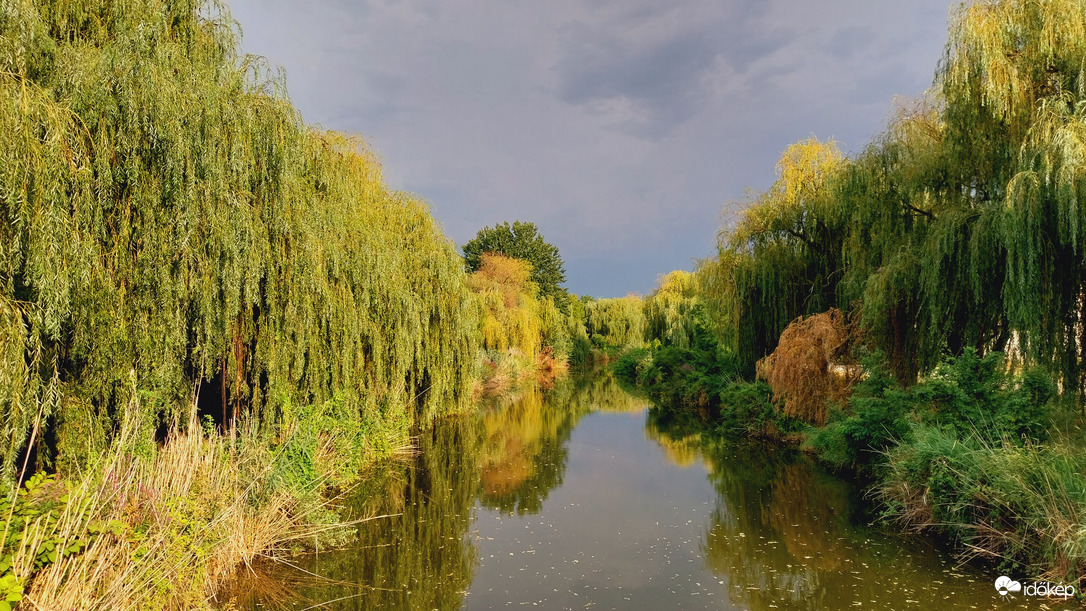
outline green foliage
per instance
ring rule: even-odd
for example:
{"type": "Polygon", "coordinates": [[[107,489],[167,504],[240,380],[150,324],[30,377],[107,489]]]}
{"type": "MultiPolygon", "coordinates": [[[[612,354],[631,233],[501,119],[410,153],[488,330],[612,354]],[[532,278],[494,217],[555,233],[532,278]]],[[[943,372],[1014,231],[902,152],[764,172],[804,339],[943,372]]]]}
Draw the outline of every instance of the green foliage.
{"type": "Polygon", "coordinates": [[[153,422],[177,422],[195,383],[221,375],[235,412],[272,428],[280,420],[280,396],[295,404],[320,404],[340,394],[352,419],[367,420],[390,398],[406,400],[418,420],[467,407],[476,353],[476,317],[465,288],[462,262],[422,203],[384,186],[376,159],[358,140],[308,128],[286,98],[284,84],[257,59],[237,56],[237,26],[218,0],[177,2],[137,0],[123,4],[76,2],[6,2],[0,8],[0,422],[2,476],[11,479],[15,455],[25,446],[34,422],[57,422],[60,448],[103,448],[131,392],[149,392],[160,400],[141,403],[153,422]]]}
{"type": "Polygon", "coordinates": [[[772,401],[772,391],[768,384],[760,381],[752,382],[731,382],[720,391],[720,414],[717,428],[724,434],[734,437],[765,438],[776,440],[785,435],[799,432],[804,426],[802,422],[783,413],[775,407],[772,401]]]}
{"type": "Polygon", "coordinates": [[[657,289],[644,300],[645,336],[646,341],[658,341],[665,345],[673,345],[680,348],[689,348],[693,345],[698,326],[704,326],[704,314],[701,307],[695,274],[677,269],[662,278],[657,289]]]}
{"type": "Polygon", "coordinates": [[[716,257],[703,263],[698,272],[698,284],[709,301],[719,339],[738,354],[746,367],[752,368],[755,362],[772,352],[782,331],[797,316],[825,311],[836,304],[835,289],[839,276],[841,242],[845,235],[836,203],[828,189],[844,165],[841,154],[835,143],[810,140],[789,146],[777,164],[778,178],[769,190],[753,198],[735,226],[721,233],[716,257]]]}
{"type": "Polygon", "coordinates": [[[914,440],[891,450],[880,493],[889,516],[914,526],[935,529],[985,555],[1001,559],[1001,570],[1047,575],[1049,579],[1075,582],[1086,567],[1086,538],[1080,524],[1086,508],[1086,460],[1080,450],[1056,443],[1047,446],[980,443],[971,439],[961,440],[949,431],[922,425],[915,431],[914,440]]]}
{"type": "Polygon", "coordinates": [[[575,368],[583,368],[591,363],[593,343],[583,334],[573,336],[571,344],[568,360],[570,367],[575,368]]]}
{"type": "Polygon", "coordinates": [[[634,295],[620,298],[591,299],[584,303],[585,319],[584,325],[586,332],[596,347],[602,350],[614,348],[621,350],[639,346],[644,342],[645,320],[643,299],[634,295]]]}
{"type": "Polygon", "coordinates": [[[887,355],[897,380],[910,385],[937,365],[942,354],[959,354],[970,346],[982,354],[1015,348],[1025,364],[1052,368],[1072,393],[1086,389],[1086,346],[1080,328],[1086,305],[1081,288],[1086,282],[1086,218],[1080,203],[1086,195],[1086,76],[1081,67],[1086,48],[1086,2],[1079,0],[966,2],[954,9],[945,56],[938,68],[934,93],[896,110],[886,131],[853,159],[842,160],[832,143],[800,142],[786,149],[778,166],[779,181],[754,199],[735,226],[722,232],[717,255],[699,270],[722,341],[752,362],[770,352],[784,326],[797,316],[836,307],[849,312],[859,311],[869,341],[887,355]]]}
{"type": "Polygon", "coordinates": [[[1017,379],[1006,371],[1001,353],[991,353],[981,358],[973,349],[966,349],[960,357],[950,357],[939,366],[932,377],[911,390],[919,404],[922,421],[938,426],[946,427],[959,437],[973,436],[989,443],[994,443],[1005,437],[1017,443],[1025,441],[1039,442],[1047,439],[1050,423],[1049,404],[1055,393],[1055,387],[1041,371],[1031,371],[1017,379]]]}
{"type": "Polygon", "coordinates": [[[3,520],[3,537],[0,542],[0,609],[11,609],[11,605],[21,601],[28,576],[15,574],[15,556],[29,537],[41,536],[35,556],[28,569],[34,573],[56,562],[60,555],[66,556],[80,553],[86,545],[87,539],[66,537],[58,532],[58,521],[69,500],[69,492],[65,484],[56,480],[55,476],[38,473],[29,478],[13,498],[0,499],[0,516],[3,520]]]}
{"type": "Polygon", "coordinates": [[[526,261],[531,265],[531,280],[539,287],[540,295],[553,298],[561,309],[566,310],[566,290],[561,286],[565,281],[565,273],[564,264],[556,247],[546,242],[534,224],[530,222],[513,221],[512,225],[506,222],[480,230],[474,238],[463,245],[464,260],[469,272],[477,271],[482,263],[482,254],[491,252],[526,261]]]}
{"type": "Polygon", "coordinates": [[[757,408],[758,414],[738,414],[728,411],[737,406],[728,401],[737,398],[738,387],[733,384],[740,379],[741,369],[735,354],[721,348],[703,330],[692,348],[687,349],[674,346],[641,348],[627,351],[613,365],[614,374],[622,383],[638,388],[650,397],[659,410],[681,412],[696,412],[704,423],[716,423],[731,418],[743,421],[742,427],[748,418],[758,421],[750,426],[758,430],[764,422],[760,410],[761,402],[739,405],[739,411],[757,408]]]}
{"type": "Polygon", "coordinates": [[[1050,378],[1040,370],[1031,370],[1014,376],[1005,369],[1002,353],[992,353],[982,358],[969,348],[959,357],[948,357],[937,368],[933,376],[907,389],[900,388],[893,380],[880,354],[864,360],[866,379],[857,386],[848,402],[848,414],[839,411],[824,428],[812,431],[810,443],[822,460],[837,468],[867,469],[884,464],[887,452],[899,445],[911,443],[914,425],[920,423],[943,430],[955,439],[992,445],[1005,442],[1020,445],[1046,441],[1051,423],[1050,412],[1055,390],[1050,378]]]}

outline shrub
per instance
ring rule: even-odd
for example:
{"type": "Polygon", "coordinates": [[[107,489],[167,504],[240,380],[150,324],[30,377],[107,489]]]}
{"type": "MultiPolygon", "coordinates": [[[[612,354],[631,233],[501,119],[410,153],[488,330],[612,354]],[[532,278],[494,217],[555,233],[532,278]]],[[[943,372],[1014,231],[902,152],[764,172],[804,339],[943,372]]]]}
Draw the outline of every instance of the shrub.
{"type": "Polygon", "coordinates": [[[1050,404],[1055,395],[1055,386],[1042,370],[1030,370],[1019,376],[1013,376],[1007,371],[1002,353],[994,352],[981,357],[971,348],[966,348],[961,356],[948,358],[938,366],[934,375],[912,389],[920,405],[920,415],[924,421],[935,426],[948,428],[959,437],[975,435],[990,443],[994,443],[1006,437],[1018,443],[1025,441],[1043,441],[1047,439],[1050,420],[1050,404]]]}
{"type": "Polygon", "coordinates": [[[880,490],[886,515],[916,528],[935,529],[948,535],[975,554],[1000,560],[1002,570],[1028,571],[1048,579],[1077,582],[1086,568],[1086,528],[1083,524],[1086,508],[1086,456],[1074,448],[1061,444],[1042,446],[1005,442],[990,444],[972,438],[961,440],[948,430],[921,424],[915,431],[914,440],[890,451],[887,472],[880,490]]]}
{"type": "Polygon", "coordinates": [[[825,425],[828,415],[828,401],[844,401],[858,378],[858,369],[851,367],[850,348],[857,331],[838,309],[832,308],[827,312],[793,321],[784,331],[774,352],[757,363],[758,378],[767,381],[773,389],[774,402],[788,415],[818,426],[825,425]]]}

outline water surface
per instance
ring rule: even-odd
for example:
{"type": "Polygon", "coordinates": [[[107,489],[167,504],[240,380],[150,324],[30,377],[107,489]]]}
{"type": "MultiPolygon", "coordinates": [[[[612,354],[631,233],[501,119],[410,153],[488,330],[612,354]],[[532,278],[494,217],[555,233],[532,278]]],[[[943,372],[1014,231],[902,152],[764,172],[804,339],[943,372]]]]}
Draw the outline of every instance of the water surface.
{"type": "Polygon", "coordinates": [[[488,407],[478,418],[447,419],[419,438],[420,454],[407,464],[395,464],[374,474],[357,493],[353,508],[358,515],[393,515],[362,524],[357,543],[344,550],[310,555],[293,560],[310,575],[281,571],[240,602],[240,606],[375,610],[536,608],[549,609],[940,609],[1041,608],[1062,606],[1020,596],[1002,600],[992,585],[997,574],[956,563],[953,557],[923,541],[870,527],[870,507],[852,484],[826,473],[797,452],[684,435],[652,417],[645,402],[626,394],[606,375],[569,383],[549,392],[530,390],[513,401],[488,407]]]}

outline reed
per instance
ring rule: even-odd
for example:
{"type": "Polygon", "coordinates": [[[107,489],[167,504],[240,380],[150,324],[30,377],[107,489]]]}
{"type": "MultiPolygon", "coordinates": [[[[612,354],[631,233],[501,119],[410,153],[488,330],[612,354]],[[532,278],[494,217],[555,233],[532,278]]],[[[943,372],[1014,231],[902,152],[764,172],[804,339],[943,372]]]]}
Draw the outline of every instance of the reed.
{"type": "MultiPolygon", "coordinates": [[[[10,572],[22,591],[21,609],[208,609],[218,588],[240,568],[247,569],[259,559],[274,559],[293,548],[331,537],[345,528],[330,509],[333,502],[320,493],[333,474],[316,470],[309,481],[284,481],[276,467],[290,457],[248,437],[233,445],[226,437],[206,432],[196,424],[193,406],[187,433],[174,433],[160,446],[142,441],[139,405],[132,405],[111,452],[67,479],[39,478],[21,496],[27,506],[46,508],[38,517],[25,521],[5,539],[15,544],[0,548],[0,557],[11,558],[10,572]]],[[[314,451],[328,453],[331,446],[325,443],[314,451]]]]}

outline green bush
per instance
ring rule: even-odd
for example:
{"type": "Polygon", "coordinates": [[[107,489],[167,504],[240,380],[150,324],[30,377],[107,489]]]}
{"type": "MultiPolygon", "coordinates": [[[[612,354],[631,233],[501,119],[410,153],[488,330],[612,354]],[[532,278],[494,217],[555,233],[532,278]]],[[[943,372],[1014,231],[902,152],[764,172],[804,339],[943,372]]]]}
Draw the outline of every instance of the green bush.
{"type": "Polygon", "coordinates": [[[17,578],[15,570],[16,555],[20,553],[26,537],[33,536],[29,532],[32,528],[43,534],[44,540],[33,559],[31,570],[36,572],[56,562],[59,554],[70,555],[81,552],[87,541],[81,537],[66,537],[57,531],[58,521],[68,502],[69,492],[65,484],[56,480],[54,475],[39,473],[32,476],[12,499],[0,499],[0,533],[4,534],[0,542],[0,611],[9,611],[21,601],[26,583],[17,578]]]}
{"type": "Polygon", "coordinates": [[[776,409],[772,402],[772,391],[769,385],[761,381],[754,382],[730,382],[719,393],[720,403],[718,421],[718,428],[724,435],[763,438],[778,438],[784,434],[799,432],[804,427],[803,423],[776,409]]]}
{"type": "Polygon", "coordinates": [[[951,430],[959,437],[976,436],[991,444],[1006,437],[1016,443],[1047,440],[1050,421],[1050,403],[1055,394],[1055,386],[1041,370],[1030,370],[1017,377],[1007,372],[1002,353],[994,352],[981,357],[972,348],[967,348],[960,357],[950,357],[940,364],[931,378],[913,388],[913,393],[920,405],[919,414],[923,422],[951,430]]]}
{"type": "Polygon", "coordinates": [[[836,413],[824,428],[813,432],[810,441],[822,461],[838,468],[868,469],[885,463],[885,452],[911,438],[913,421],[944,431],[950,438],[962,440],[974,439],[987,444],[999,444],[1005,439],[1016,444],[1045,441],[1048,437],[1051,405],[1055,394],[1055,386],[1045,372],[1034,368],[1016,376],[1008,373],[1001,353],[991,353],[981,358],[973,349],[966,349],[960,357],[950,357],[938,366],[932,377],[908,389],[899,389],[878,355],[863,361],[867,376],[855,389],[849,401],[850,414],[836,413]]]}
{"type": "Polygon", "coordinates": [[[586,366],[591,362],[592,354],[592,343],[587,337],[580,335],[572,338],[568,360],[569,364],[572,368],[582,368],[586,366]]]}
{"type": "Polygon", "coordinates": [[[864,367],[867,375],[856,387],[850,400],[851,416],[840,409],[831,410],[831,415],[826,427],[813,431],[809,443],[816,451],[819,459],[837,469],[848,468],[864,470],[884,462],[885,452],[910,436],[911,432],[908,419],[914,403],[912,393],[897,388],[879,355],[864,360],[864,367]]]}

